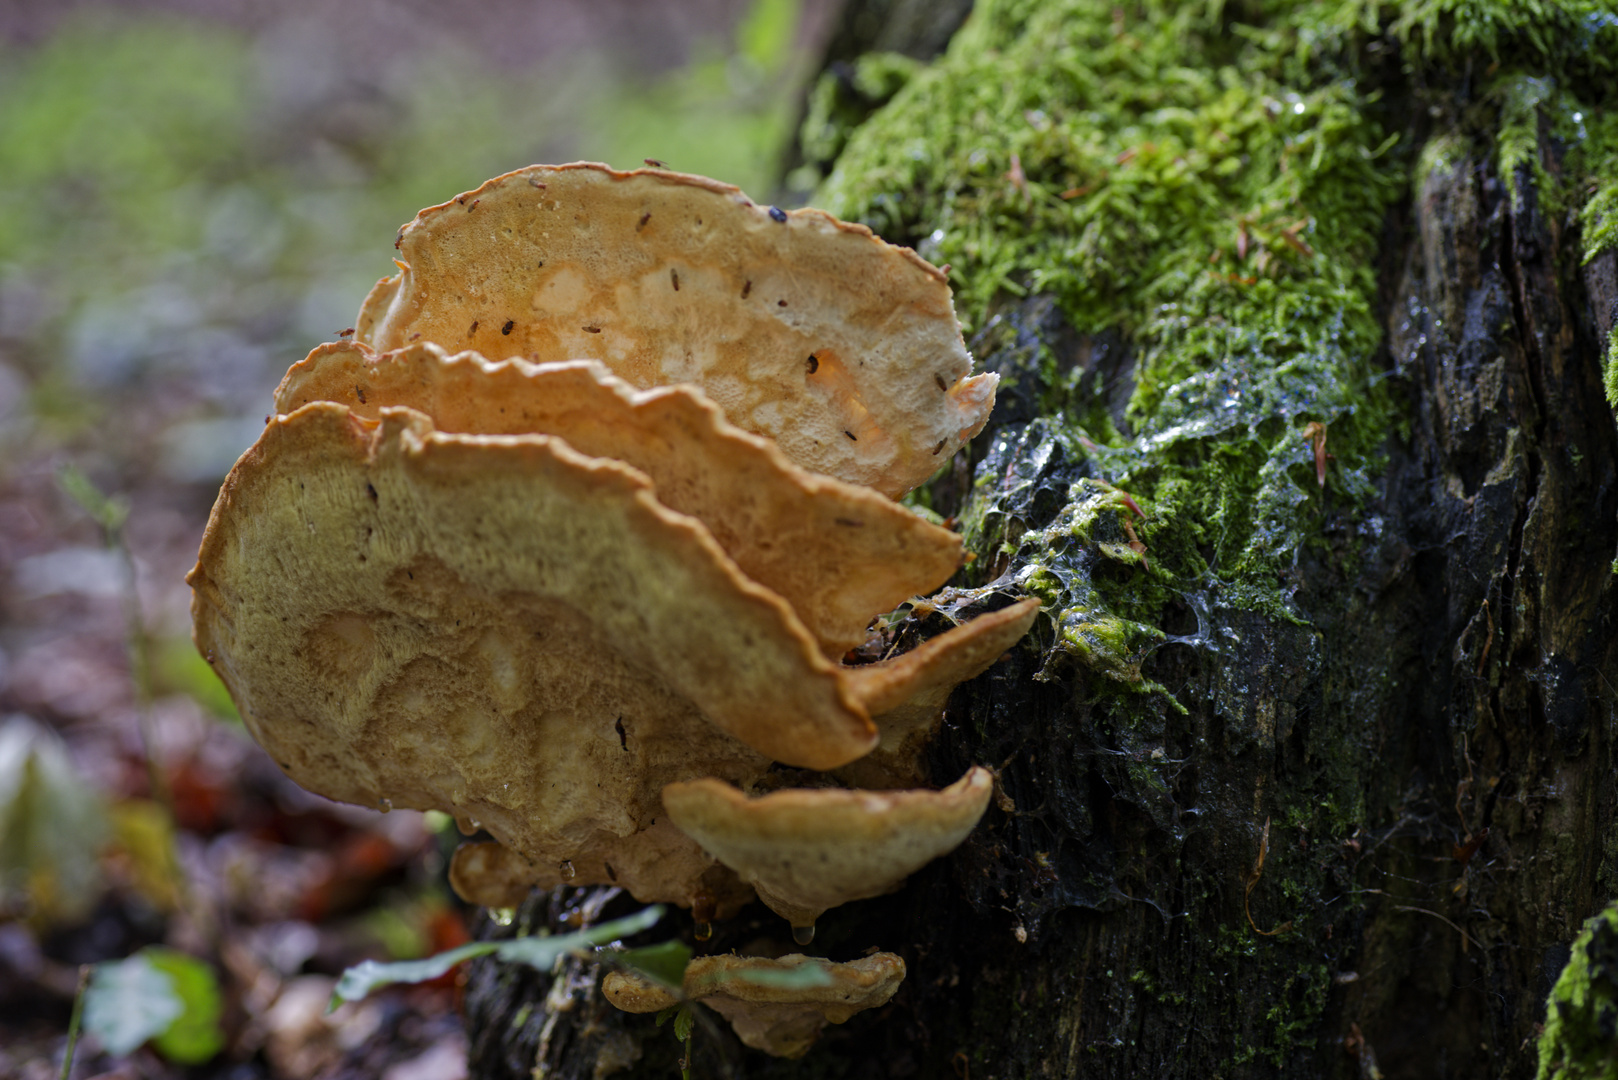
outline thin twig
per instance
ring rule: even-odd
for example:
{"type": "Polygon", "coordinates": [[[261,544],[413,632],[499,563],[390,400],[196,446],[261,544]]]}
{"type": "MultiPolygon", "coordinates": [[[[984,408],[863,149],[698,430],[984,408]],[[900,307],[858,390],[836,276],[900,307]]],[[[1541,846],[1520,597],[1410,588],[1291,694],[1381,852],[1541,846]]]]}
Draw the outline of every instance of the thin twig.
{"type": "Polygon", "coordinates": [[[1477,666],[1476,675],[1481,678],[1484,674],[1493,640],[1495,636],[1495,626],[1487,597],[1483,601],[1483,609],[1487,619],[1487,627],[1485,641],[1477,666]]]}
{"type": "MultiPolygon", "coordinates": [[[[107,496],[80,470],[70,464],[58,471],[58,484],[101,528],[105,547],[118,556],[123,573],[123,602],[125,618],[125,644],[151,798],[163,811],[172,829],[176,817],[171,788],[159,758],[151,708],[153,698],[149,644],[144,615],[139,595],[136,565],[123,530],[130,510],[126,501],[107,496]]],[[[205,905],[195,902],[183,872],[176,882],[178,904],[192,916],[208,939],[217,942],[218,926],[205,905]]]]}
{"type": "Polygon", "coordinates": [[[1267,818],[1262,829],[1260,848],[1255,865],[1247,879],[1244,894],[1244,912],[1253,931],[1262,936],[1276,936],[1291,929],[1293,923],[1289,920],[1268,931],[1259,929],[1251,916],[1250,907],[1250,896],[1261,876],[1269,844],[1270,819],[1267,818]]]}
{"type": "Polygon", "coordinates": [[[136,699],[137,714],[147,759],[148,777],[153,798],[173,817],[173,801],[167,778],[157,756],[151,709],[152,697],[151,665],[143,611],[138,592],[135,562],[119,528],[116,540],[116,547],[124,566],[126,585],[125,599],[126,617],[126,647],[136,699]]]}
{"type": "Polygon", "coordinates": [[[83,1005],[89,981],[94,965],[86,964],[80,966],[77,987],[68,1032],[62,1067],[59,1080],[69,1080],[82,1019],[83,1005]]]}
{"type": "Polygon", "coordinates": [[[166,777],[157,758],[151,711],[152,694],[150,661],[144,617],[138,591],[136,565],[123,532],[129,508],[124,501],[108,497],[77,467],[68,464],[58,474],[59,485],[100,527],[105,547],[119,558],[124,579],[123,600],[125,619],[125,643],[152,799],[173,817],[173,803],[166,777]]]}
{"type": "Polygon", "coordinates": [[[1466,931],[1448,918],[1437,912],[1422,908],[1406,905],[1394,905],[1394,910],[1427,914],[1445,923],[1461,935],[1463,941],[1483,949],[1483,945],[1468,935],[1466,931]]]}

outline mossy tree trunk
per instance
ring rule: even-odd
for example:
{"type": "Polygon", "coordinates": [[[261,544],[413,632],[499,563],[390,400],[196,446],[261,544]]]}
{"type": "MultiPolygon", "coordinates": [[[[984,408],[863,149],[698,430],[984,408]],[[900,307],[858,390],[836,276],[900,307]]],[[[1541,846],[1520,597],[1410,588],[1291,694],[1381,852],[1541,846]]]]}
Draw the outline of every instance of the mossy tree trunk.
{"type": "MultiPolygon", "coordinates": [[[[1532,1077],[1546,998],[1584,921],[1618,896],[1618,565],[1618,429],[1601,381],[1618,311],[1618,91],[1618,22],[1598,4],[1569,3],[1527,19],[1511,4],[1170,5],[980,2],[952,47],[849,138],[821,194],[831,208],[950,263],[979,361],[1007,376],[994,426],[926,494],[934,510],[958,517],[978,556],[955,601],[964,609],[1037,592],[1050,613],[1028,643],[956,694],[931,753],[935,781],[948,783],[975,762],[998,768],[1002,796],[967,844],[890,897],[849,905],[824,917],[815,948],[843,960],[874,946],[902,953],[911,973],[892,1005],[831,1030],[801,1062],[778,1062],[742,1049],[722,1024],[695,1031],[693,1076],[990,1077],[1532,1077]]],[[[672,1076],[680,1049],[669,1030],[605,1006],[585,964],[550,978],[490,964],[475,970],[467,998],[476,1076],[672,1076]]],[[[556,925],[634,906],[628,898],[567,891],[531,900],[514,925],[556,925]]],[[[755,908],[697,948],[719,951],[785,935],[784,923],[755,908]]]]}

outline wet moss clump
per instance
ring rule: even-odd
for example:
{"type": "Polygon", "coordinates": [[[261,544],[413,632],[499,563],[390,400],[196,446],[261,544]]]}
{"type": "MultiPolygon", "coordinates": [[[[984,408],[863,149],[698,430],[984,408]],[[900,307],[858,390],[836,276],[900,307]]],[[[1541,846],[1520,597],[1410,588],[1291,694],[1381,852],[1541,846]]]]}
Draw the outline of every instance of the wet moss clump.
{"type": "Polygon", "coordinates": [[[940,61],[908,75],[891,102],[851,135],[816,202],[950,267],[959,311],[978,355],[1000,360],[1006,397],[1028,402],[991,443],[961,524],[976,552],[978,584],[1010,568],[1052,606],[1049,642],[1114,680],[1137,664],[1166,603],[1221,603],[1298,621],[1286,578],[1331,515],[1361,516],[1362,531],[1383,444],[1398,416],[1378,355],[1383,333],[1375,312],[1377,245],[1389,207],[1407,195],[1417,147],[1402,146],[1373,86],[1398,74],[1476,79],[1478,108],[1500,137],[1502,174],[1529,174],[1549,206],[1582,212],[1589,253],[1613,242],[1617,172],[1597,172],[1618,151],[1617,126],[1579,102],[1595,94],[1618,28],[1594,3],[1543,4],[1533,19],[1509,2],[1130,4],[1084,0],[995,0],[980,5],[940,61]],[[1071,485],[1084,478],[1127,492],[1145,515],[1131,522],[1146,557],[1125,567],[1109,559],[1025,513],[1038,485],[1071,485]],[[1123,400],[1105,408],[1088,360],[1102,341],[1126,355],[1123,400]],[[1067,355],[1027,328],[1029,302],[1051,299],[1079,342],[1067,355]],[[1035,478],[1009,462],[1036,438],[1070,470],[1035,478]],[[1540,125],[1550,123],[1573,153],[1552,179],[1536,148],[1540,125]],[[1076,648],[1064,625],[1112,627],[1103,642],[1076,648]],[[1015,365],[1003,360],[1031,340],[1015,365]]]}
{"type": "MultiPolygon", "coordinates": [[[[1609,93],[1604,100],[1585,103],[1571,93],[1563,93],[1555,103],[1558,136],[1570,146],[1568,167],[1562,183],[1563,201],[1579,208],[1577,219],[1582,232],[1583,260],[1586,264],[1607,253],[1618,252],[1618,110],[1613,109],[1617,95],[1609,93]]],[[[1618,410],[1618,331],[1609,336],[1604,357],[1604,385],[1608,403],[1618,410]]]]}
{"type": "Polygon", "coordinates": [[[1327,21],[1354,22],[1370,32],[1385,22],[1394,36],[1413,53],[1413,66],[1458,73],[1527,67],[1573,78],[1595,78],[1618,69],[1618,15],[1607,0],[1410,0],[1365,3],[1340,3],[1327,21]]]}
{"type": "Polygon", "coordinates": [[[1224,602],[1296,619],[1280,581],[1328,506],[1361,503],[1393,413],[1377,364],[1374,258],[1383,217],[1406,180],[1395,142],[1349,69],[1351,30],[1322,30],[1308,4],[1232,24],[1214,6],[1001,0],[980,6],[941,60],[911,78],[890,104],[854,134],[819,196],[820,204],[951,266],[959,309],[979,355],[1005,354],[1022,331],[1021,297],[1048,296],[1083,343],[1113,335],[1114,351],[1128,353],[1130,390],[1117,409],[1099,408],[1084,368],[1041,344],[1009,378],[1008,393],[1032,396],[1034,427],[1007,427],[991,441],[963,527],[979,556],[979,581],[1009,568],[1049,605],[1052,645],[1116,681],[1130,681],[1166,602],[1218,588],[1224,602]],[[1041,486],[1060,486],[1044,502],[1079,507],[1094,495],[1079,484],[1102,484],[1132,500],[1106,510],[1107,527],[1122,536],[1126,520],[1141,551],[1086,542],[1076,524],[1029,512],[1041,486]],[[1035,475],[1012,460],[1029,453],[1066,463],[1067,472],[1035,475]],[[1320,435],[1326,439],[1324,483],[1315,463],[1320,435]]]}
{"type": "MultiPolygon", "coordinates": [[[[1531,181],[1541,214],[1563,218],[1580,232],[1584,264],[1618,248],[1618,93],[1618,11],[1610,3],[1576,2],[1536,5],[1481,0],[1411,3],[1393,26],[1419,48],[1422,62],[1477,84],[1477,99],[1466,115],[1452,118],[1456,129],[1494,140],[1497,170],[1507,186],[1514,212],[1522,212],[1524,185],[1531,181]]],[[[1604,348],[1604,382],[1609,403],[1618,408],[1618,339],[1616,335],[1604,348]]],[[[1458,141],[1454,131],[1433,140],[1458,141]]]]}
{"type": "Polygon", "coordinates": [[[1604,112],[1598,116],[1580,117],[1588,123],[1587,150],[1585,176],[1590,194],[1580,213],[1584,244],[1584,260],[1588,262],[1604,252],[1618,250],[1618,113],[1604,112]]]}
{"type": "MultiPolygon", "coordinates": [[[[1499,102],[1498,167],[1507,184],[1514,210],[1521,210],[1523,184],[1531,177],[1543,212],[1557,216],[1570,211],[1582,233],[1583,261],[1587,263],[1608,252],[1618,250],[1618,113],[1612,112],[1612,95],[1571,90],[1555,78],[1514,72],[1496,79],[1484,99],[1499,102]],[[1547,129],[1562,155],[1554,172],[1543,158],[1541,133],[1547,129]]],[[[1607,342],[1603,357],[1603,380],[1607,401],[1618,409],[1618,333],[1607,342]]]]}
{"type": "MultiPolygon", "coordinates": [[[[1570,75],[1541,74],[1507,68],[1492,75],[1484,85],[1479,105],[1461,124],[1488,130],[1478,118],[1497,117],[1494,129],[1498,171],[1507,185],[1514,212],[1522,212],[1524,185],[1531,180],[1541,214],[1564,218],[1581,233],[1583,262],[1587,264],[1606,253],[1618,251],[1618,113],[1611,75],[1599,81],[1570,75]]],[[[1604,350],[1604,384],[1609,403],[1618,408],[1618,335],[1614,335],[1604,350]]],[[[1618,50],[1618,13],[1611,13],[1602,21],[1592,17],[1590,25],[1613,28],[1612,49],[1618,50]]]]}
{"type": "Polygon", "coordinates": [[[1613,1080],[1618,1077],[1618,1060],[1613,1053],[1618,1044],[1618,905],[1613,905],[1587,922],[1572,948],[1571,957],[1550,994],[1543,1034],[1540,1039],[1538,1080],[1613,1080]]]}

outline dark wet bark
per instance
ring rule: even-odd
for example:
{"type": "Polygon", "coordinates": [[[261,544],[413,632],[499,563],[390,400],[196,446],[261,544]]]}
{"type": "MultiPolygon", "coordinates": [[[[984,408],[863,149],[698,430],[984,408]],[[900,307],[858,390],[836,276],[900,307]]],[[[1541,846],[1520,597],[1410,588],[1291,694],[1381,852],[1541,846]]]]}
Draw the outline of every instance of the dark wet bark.
{"type": "MultiPolygon", "coordinates": [[[[924,62],[941,54],[973,8],[973,0],[847,0],[839,14],[838,23],[820,58],[816,74],[809,80],[810,86],[829,79],[835,101],[834,112],[852,127],[886,102],[887,96],[870,97],[856,85],[855,65],[863,55],[889,52],[924,62]]],[[[792,190],[792,177],[805,163],[828,170],[832,162],[806,152],[801,129],[810,105],[806,99],[798,104],[792,137],[782,151],[778,165],[779,176],[787,179],[788,197],[805,197],[809,192],[792,190]]]]}
{"type": "MultiPolygon", "coordinates": [[[[964,847],[891,897],[844,906],[823,919],[816,949],[843,960],[876,945],[903,954],[912,974],[890,1006],[833,1029],[803,1061],[779,1062],[741,1048],[723,1025],[697,1032],[695,1076],[1344,1077],[1364,1075],[1372,1054],[1385,1077],[1532,1077],[1544,1001],[1582,921],[1618,892],[1613,743],[1618,686],[1618,429],[1599,385],[1601,345],[1618,314],[1618,277],[1610,254],[1584,267],[1567,219],[1544,213],[1526,168],[1516,208],[1485,153],[1428,174],[1390,223],[1383,257],[1388,375],[1403,396],[1408,429],[1394,434],[1374,505],[1333,510],[1287,580],[1304,625],[1225,606],[1216,592],[1189,596],[1163,629],[1190,639],[1154,652],[1144,673],[1172,689],[1187,715],[1162,705],[1123,713],[1079,675],[1039,682],[1040,657],[1018,651],[957,693],[931,757],[935,780],[947,783],[973,762],[1000,767],[1005,796],[964,847]],[[1268,826],[1263,874],[1252,874],[1268,826]]],[[[484,963],[467,989],[477,1077],[605,1076],[599,1062],[642,1055],[622,1076],[674,1076],[678,1045],[648,1017],[624,1017],[600,1000],[591,972],[575,964],[556,979],[484,963]]],[[[1095,373],[1097,393],[1127,394],[1127,348],[1072,335],[1047,304],[1021,308],[1024,330],[1095,373]]],[[[985,470],[1036,460],[1044,450],[1027,402],[1006,401],[985,470]]],[[[1032,526],[1054,515],[1078,465],[1051,456],[1024,512],[1032,526]]],[[[756,906],[699,948],[718,951],[786,933],[784,924],[756,906]]],[[[532,900],[520,919],[559,926],[584,892],[532,900]]],[[[637,906],[618,896],[606,913],[637,906]]]]}

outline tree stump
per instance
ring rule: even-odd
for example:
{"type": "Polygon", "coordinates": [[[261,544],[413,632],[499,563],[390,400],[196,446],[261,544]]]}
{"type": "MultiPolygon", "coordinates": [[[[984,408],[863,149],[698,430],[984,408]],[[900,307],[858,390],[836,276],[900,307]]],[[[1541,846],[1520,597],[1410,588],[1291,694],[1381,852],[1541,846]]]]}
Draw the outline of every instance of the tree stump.
{"type": "MultiPolygon", "coordinates": [[[[979,763],[999,770],[998,799],[967,844],[890,896],[840,907],[822,920],[814,951],[845,960],[873,946],[902,954],[911,974],[890,1005],[832,1028],[801,1061],[773,1060],[741,1047],[721,1021],[695,1028],[694,1077],[1532,1077],[1548,994],[1584,921],[1618,894],[1613,738],[1618,731],[1618,431],[1601,383],[1618,311],[1618,242],[1598,200],[1618,203],[1617,21],[1572,2],[1535,21],[1504,2],[1441,17],[1430,10],[1228,3],[1205,11],[1053,0],[981,3],[948,50],[849,136],[822,189],[823,205],[952,268],[978,361],[1006,377],[993,426],[925,491],[932,509],[960,521],[977,558],[959,582],[963,605],[1041,594],[1049,612],[1028,641],[954,696],[929,760],[939,785],[979,763]]],[[[479,961],[466,995],[477,1077],[672,1076],[684,1048],[651,1018],[620,1015],[600,998],[595,967],[573,960],[552,977],[479,961]]],[[[482,937],[607,917],[639,906],[598,889],[534,896],[507,927],[485,922],[482,937]]],[[[756,905],[700,943],[682,912],[652,933],[717,952],[787,935],[784,923],[756,905]]]]}

